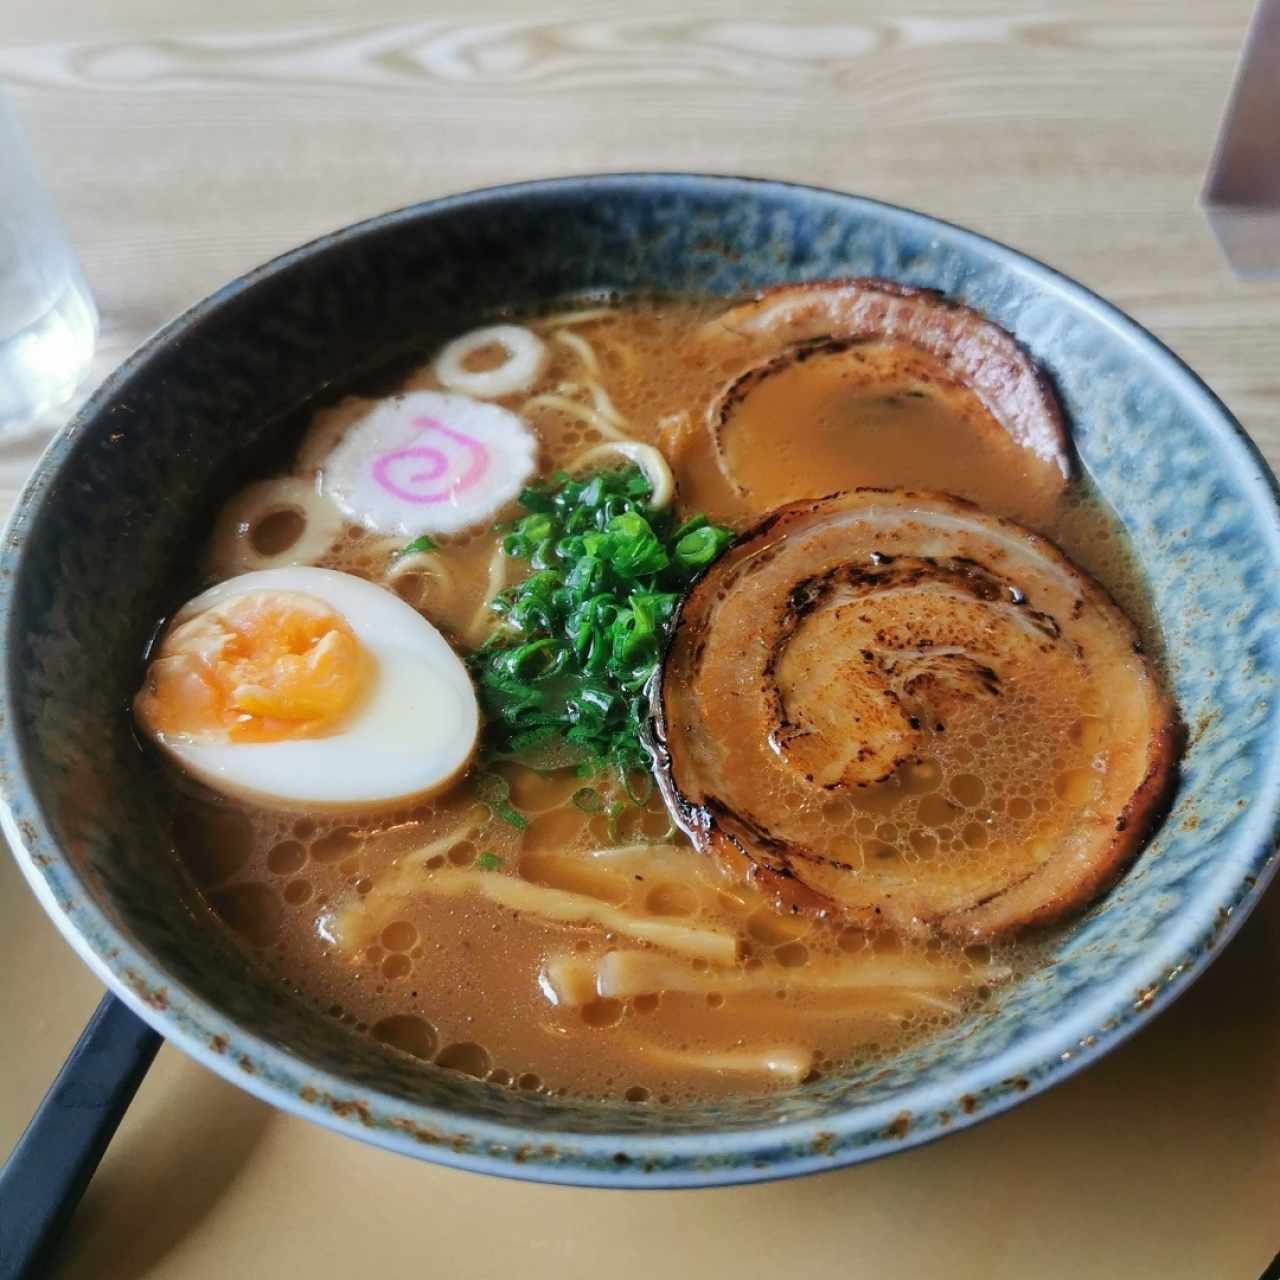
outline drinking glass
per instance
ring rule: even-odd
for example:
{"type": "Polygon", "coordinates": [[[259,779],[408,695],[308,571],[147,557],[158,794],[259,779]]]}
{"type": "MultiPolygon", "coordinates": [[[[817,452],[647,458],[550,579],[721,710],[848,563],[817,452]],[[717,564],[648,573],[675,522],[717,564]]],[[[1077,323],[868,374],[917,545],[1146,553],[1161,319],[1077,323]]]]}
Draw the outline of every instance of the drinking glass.
{"type": "Polygon", "coordinates": [[[39,178],[12,105],[0,94],[0,444],[19,440],[39,427],[42,415],[69,399],[89,370],[98,331],[98,314],[76,258],[68,245],[49,196],[39,178]]]}

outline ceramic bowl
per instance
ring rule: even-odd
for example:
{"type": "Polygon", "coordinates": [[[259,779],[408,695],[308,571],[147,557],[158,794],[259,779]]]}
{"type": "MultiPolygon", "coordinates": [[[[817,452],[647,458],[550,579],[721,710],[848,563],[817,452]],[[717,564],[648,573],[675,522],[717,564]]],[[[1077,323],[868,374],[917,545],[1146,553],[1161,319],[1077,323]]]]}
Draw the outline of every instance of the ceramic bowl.
{"type": "Polygon", "coordinates": [[[1184,990],[1253,906],[1272,872],[1279,784],[1280,541],[1274,480],[1230,413],[1175,356],[1124,314],[1053,270],[975,234],[877,201],[779,183],[687,175],[629,175],[538,182],[439,200],[374,219],[299,248],[235,281],[164,328],[110,377],[42,458],[12,517],[0,563],[5,714],[0,739],[5,831],[39,900],[83,959],[132,1008],[189,1055],[270,1103],[374,1144],[449,1165],[551,1182],[619,1186],[701,1186],[765,1179],[853,1163],[953,1132],[1052,1086],[1114,1047],[1184,990]],[[586,291],[655,290],[733,296],[782,281],[867,274],[938,289],[984,312],[1013,333],[1054,377],[1084,466],[1123,522],[1150,588],[1189,741],[1170,815],[1132,869],[1105,899],[1054,940],[1051,964],[996,996],[988,1013],[860,1078],[830,1078],[779,1096],[666,1110],[525,1095],[401,1058],[293,999],[254,969],[203,907],[176,856],[127,712],[149,630],[171,601],[218,504],[244,476],[245,459],[283,444],[302,405],[400,350],[428,348],[507,305],[523,306],[586,291]]]}

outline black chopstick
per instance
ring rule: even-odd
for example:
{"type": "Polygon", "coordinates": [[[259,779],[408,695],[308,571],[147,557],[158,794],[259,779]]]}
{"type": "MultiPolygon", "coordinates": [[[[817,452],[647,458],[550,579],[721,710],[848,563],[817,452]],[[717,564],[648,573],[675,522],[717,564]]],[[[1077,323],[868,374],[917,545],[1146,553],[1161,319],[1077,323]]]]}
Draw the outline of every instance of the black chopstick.
{"type": "Polygon", "coordinates": [[[110,993],[103,998],[0,1173],[0,1280],[28,1280],[41,1274],[70,1217],[161,1044],[161,1037],[110,993]]]}

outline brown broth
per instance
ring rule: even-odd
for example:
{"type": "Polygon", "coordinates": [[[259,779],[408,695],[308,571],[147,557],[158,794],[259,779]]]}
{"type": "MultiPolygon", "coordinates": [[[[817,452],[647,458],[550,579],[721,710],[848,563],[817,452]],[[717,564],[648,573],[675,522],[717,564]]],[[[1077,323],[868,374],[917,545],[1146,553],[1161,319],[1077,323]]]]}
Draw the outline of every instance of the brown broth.
{"type": "Polygon", "coordinates": [[[755,509],[770,509],[790,501],[858,487],[900,487],[907,475],[913,488],[958,492],[984,507],[1032,524],[1052,517],[1052,505],[1031,482],[1026,453],[1005,433],[974,391],[955,382],[931,356],[897,344],[865,342],[788,360],[756,377],[749,375],[738,386],[719,432],[726,464],[755,509]]]}
{"type": "MultiPolygon", "coordinates": [[[[582,781],[567,770],[545,773],[505,765],[513,802],[530,820],[523,833],[492,817],[466,781],[436,803],[371,821],[255,811],[180,787],[175,843],[212,907],[268,968],[314,1006],[395,1050],[514,1088],[649,1103],[763,1092],[822,1074],[857,1070],[979,1009],[996,979],[1013,980],[1038,962],[1034,942],[968,950],[795,920],[717,874],[673,829],[657,798],[635,806],[615,783],[595,781],[603,800],[624,803],[615,825],[572,804],[582,781]],[[731,941],[732,958],[725,968],[649,946],[607,925],[554,922],[485,895],[482,877],[505,878],[731,941]],[[547,967],[578,974],[611,950],[641,953],[680,967],[686,992],[653,991],[556,1004],[547,967]],[[915,974],[915,996],[830,985],[860,966],[894,964],[915,974]],[[791,1049],[805,1065],[789,1075],[744,1067],[743,1059],[791,1049]],[[643,846],[630,855],[591,855],[629,844],[643,846]]],[[[590,342],[598,376],[632,438],[659,445],[673,463],[680,506],[744,527],[764,504],[859,484],[946,488],[1045,532],[1113,591],[1151,643],[1155,638],[1137,575],[1113,516],[1079,483],[1057,505],[1029,507],[1015,448],[986,429],[977,399],[910,357],[871,344],[827,356],[803,403],[785,371],[752,390],[726,452],[753,494],[748,503],[726,483],[700,418],[733,371],[699,354],[696,330],[724,304],[657,302],[623,306],[566,329],[590,342]]],[[[449,582],[424,571],[391,584],[464,648],[482,639],[499,540],[488,526],[442,546],[449,582]]],[[[554,318],[534,321],[555,354],[535,393],[563,397],[570,407],[521,395],[501,402],[524,413],[542,442],[544,475],[566,466],[603,436],[571,406],[588,403],[592,371],[554,318]]],[[[846,806],[851,839],[874,840],[891,830],[901,803],[917,818],[931,795],[948,795],[948,839],[959,841],[986,801],[966,768],[970,749],[957,741],[946,777],[927,777],[927,766],[846,806]]],[[[324,564],[377,580],[385,576],[391,553],[386,544],[351,526],[324,564]]],[[[332,434],[369,404],[352,400],[319,414],[314,431],[332,434]]],[[[401,390],[436,388],[429,363],[407,377],[401,390]]]]}

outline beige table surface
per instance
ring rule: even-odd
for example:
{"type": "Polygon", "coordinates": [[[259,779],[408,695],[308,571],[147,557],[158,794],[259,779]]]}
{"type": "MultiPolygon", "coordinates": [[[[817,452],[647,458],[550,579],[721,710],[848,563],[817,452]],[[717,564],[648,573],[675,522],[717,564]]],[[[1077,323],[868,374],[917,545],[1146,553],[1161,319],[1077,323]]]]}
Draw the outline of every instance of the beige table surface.
{"type": "MultiPolygon", "coordinates": [[[[1220,259],[1194,204],[1249,11],[1247,0],[1102,0],[1021,5],[809,0],[747,16],[742,5],[693,0],[667,6],[563,0],[547,12],[512,1],[307,0],[0,0],[0,76],[16,99],[104,312],[98,378],[152,329],[226,279],[299,241],[369,214],[447,192],[534,175],[649,167],[744,172],[829,184],[917,207],[981,230],[1049,261],[1125,307],[1194,365],[1280,463],[1280,287],[1236,284],[1220,259]]],[[[808,1274],[884,1277],[1255,1277],[1280,1245],[1280,893],[1274,892],[1212,971],[1174,1010],[1084,1076],[983,1126],[872,1166],[776,1185],[702,1193],[609,1193],[534,1187],[455,1173],[389,1156],[275,1112],[165,1048],[76,1217],[59,1274],[68,1277],[290,1278],[296,1276],[744,1277],[808,1274]]],[[[0,884],[0,1153],[17,1135],[100,993],[1,859],[0,884]]],[[[0,505],[7,507],[35,453],[0,450],[0,505]]]]}

